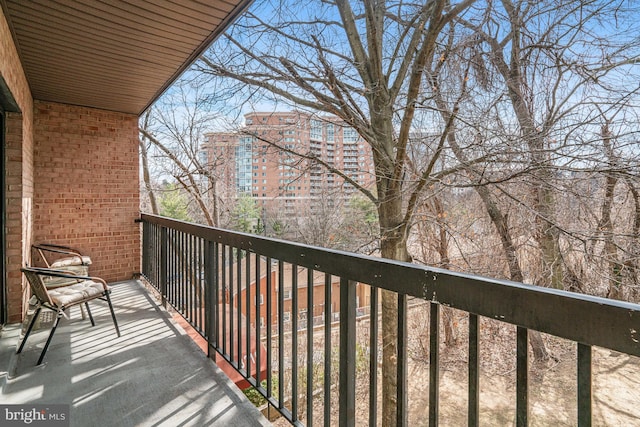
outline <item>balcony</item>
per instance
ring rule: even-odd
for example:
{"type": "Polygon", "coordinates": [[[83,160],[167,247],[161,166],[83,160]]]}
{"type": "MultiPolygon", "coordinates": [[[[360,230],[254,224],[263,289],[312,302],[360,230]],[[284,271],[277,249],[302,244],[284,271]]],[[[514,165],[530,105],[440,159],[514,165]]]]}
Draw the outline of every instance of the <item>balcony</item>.
{"type": "MultiPolygon", "coordinates": [[[[34,366],[47,332],[35,331],[22,354],[14,355],[20,331],[16,324],[5,328],[0,344],[1,398],[2,403],[70,403],[73,425],[89,425],[96,417],[108,420],[111,413],[123,414],[129,425],[268,425],[266,420],[178,326],[162,305],[180,314],[208,349],[209,357],[256,388],[268,405],[293,425],[379,425],[381,421],[381,340],[378,320],[381,314],[377,289],[387,289],[397,293],[399,305],[397,338],[399,425],[499,425],[631,425],[640,414],[635,405],[640,351],[640,305],[483,278],[243,234],[142,214],[143,279],[112,283],[114,304],[123,336],[115,337],[106,306],[95,306],[96,328],[81,320],[79,311],[74,311],[57,333],[42,366],[34,366]],[[548,341],[558,340],[575,373],[573,385],[564,384],[551,393],[533,366],[527,340],[534,331],[544,332],[548,341]],[[513,328],[508,353],[513,359],[513,383],[504,390],[490,390],[482,354],[502,351],[505,335],[496,324],[513,328]],[[445,319],[452,312],[466,331],[463,343],[455,348],[465,356],[452,365],[449,345],[444,342],[445,319]],[[417,332],[427,350],[426,376],[418,376],[414,338],[417,332]],[[493,408],[493,393],[509,393],[510,407],[493,408]],[[415,312],[427,315],[416,328],[415,312]],[[561,413],[548,413],[558,406],[569,409],[561,413]]],[[[561,372],[550,370],[545,376],[558,376],[561,372]]]]}
{"type": "MultiPolygon", "coordinates": [[[[283,242],[142,215],[142,255],[139,228],[138,117],[251,2],[247,1],[183,1],[174,8],[159,8],[154,1],[128,2],[126,18],[118,5],[105,1],[100,14],[80,2],[35,2],[4,0],[0,9],[0,119],[2,146],[2,253],[0,295],[0,379],[3,403],[71,403],[77,425],[107,424],[114,413],[138,425],[265,423],[217,369],[201,354],[137,282],[120,282],[142,268],[142,276],[161,296],[163,305],[178,311],[206,344],[210,358],[246,379],[268,403],[294,425],[381,425],[382,387],[379,289],[395,292],[399,303],[397,338],[398,383],[391,393],[398,401],[398,425],[616,425],[637,425],[640,307],[636,305],[283,242]],[[56,335],[42,367],[33,367],[44,335],[36,332],[22,356],[13,356],[28,295],[19,268],[31,262],[29,246],[40,239],[80,247],[94,257],[93,273],[114,283],[114,299],[124,335],[116,339],[104,314],[96,310],[98,327],[90,328],[76,314],[56,335]],[[551,366],[542,379],[529,354],[527,341],[539,331],[556,346],[566,363],[551,366]],[[445,341],[449,323],[464,332],[453,347],[445,341]],[[544,385],[556,376],[566,377],[566,369],[572,380],[554,388],[544,385]],[[498,409],[493,397],[499,390],[508,396],[498,409]],[[504,377],[502,391],[494,388],[495,380],[504,377]],[[145,58],[130,52],[155,52],[145,58]],[[502,351],[501,361],[491,357],[502,351]]],[[[343,133],[347,163],[353,163],[358,146],[355,130],[347,128],[343,133]]]]}
{"type": "Polygon", "coordinates": [[[269,425],[267,421],[220,369],[207,358],[166,311],[159,306],[139,281],[126,281],[112,284],[112,298],[122,334],[119,338],[115,334],[107,306],[91,303],[96,326],[80,319],[80,310],[71,310],[71,321],[62,321],[41,366],[35,365],[50,327],[44,318],[40,330],[33,331],[21,355],[15,355],[20,330],[19,325],[13,325],[4,330],[0,344],[0,403],[5,404],[69,404],[70,408],[71,425],[82,426],[97,425],[207,425],[236,426],[269,425]]]}
{"type": "Polygon", "coordinates": [[[232,232],[143,214],[143,275],[162,296],[164,304],[174,307],[206,341],[213,359],[229,364],[253,386],[268,404],[294,425],[379,425],[381,421],[381,348],[379,289],[393,291],[398,297],[397,362],[397,386],[393,392],[398,401],[397,425],[549,425],[630,425],[640,416],[635,400],[640,351],[640,305],[452,272],[232,232]],[[529,349],[529,338],[539,332],[569,361],[555,370],[536,370],[529,349]],[[506,405],[495,409],[493,373],[484,371],[492,362],[481,360],[503,351],[508,372],[498,374],[511,378],[502,392],[507,394],[506,405]],[[464,338],[456,347],[445,343],[447,318],[454,317],[457,328],[465,331],[464,338]],[[542,384],[560,375],[566,381],[566,370],[572,371],[570,383],[557,387],[542,384]],[[422,346],[424,361],[416,357],[416,341],[422,346]],[[422,313],[422,320],[416,323],[415,313],[422,313]],[[306,321],[310,312],[315,321],[306,321]]]}

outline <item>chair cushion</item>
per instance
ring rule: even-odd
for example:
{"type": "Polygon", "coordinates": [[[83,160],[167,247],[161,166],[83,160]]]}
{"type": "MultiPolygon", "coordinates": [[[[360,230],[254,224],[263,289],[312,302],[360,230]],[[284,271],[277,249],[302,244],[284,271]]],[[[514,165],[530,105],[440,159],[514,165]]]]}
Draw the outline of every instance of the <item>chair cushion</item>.
{"type": "MultiPolygon", "coordinates": [[[[61,286],[66,286],[70,284],[77,283],[76,279],[65,278],[61,277],[49,276],[44,276],[43,274],[42,278],[45,285],[47,289],[50,289],[61,286]]],[[[85,265],[75,265],[70,266],[65,266],[62,270],[78,275],[83,276],[89,276],[89,267],[85,265]]]]}
{"type": "Polygon", "coordinates": [[[56,260],[51,264],[51,268],[61,268],[70,266],[85,265],[91,265],[92,262],[89,256],[74,256],[70,257],[61,258],[56,260]]]}
{"type": "Polygon", "coordinates": [[[67,306],[93,298],[105,291],[102,283],[88,280],[74,285],[66,286],[49,290],[48,293],[53,303],[59,306],[67,306]]]}

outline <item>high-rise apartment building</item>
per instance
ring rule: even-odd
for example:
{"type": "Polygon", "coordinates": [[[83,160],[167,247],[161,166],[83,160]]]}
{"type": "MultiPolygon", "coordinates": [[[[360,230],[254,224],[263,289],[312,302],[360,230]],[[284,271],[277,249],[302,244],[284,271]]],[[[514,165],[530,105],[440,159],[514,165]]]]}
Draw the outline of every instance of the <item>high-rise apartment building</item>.
{"type": "Polygon", "coordinates": [[[245,126],[236,133],[211,133],[206,135],[207,157],[219,178],[234,183],[235,194],[250,194],[264,208],[299,214],[313,208],[315,203],[332,203],[340,199],[351,197],[356,190],[340,173],[359,185],[370,189],[376,184],[370,148],[354,129],[335,117],[318,116],[300,112],[278,112],[274,113],[250,113],[245,116],[245,126]]]}

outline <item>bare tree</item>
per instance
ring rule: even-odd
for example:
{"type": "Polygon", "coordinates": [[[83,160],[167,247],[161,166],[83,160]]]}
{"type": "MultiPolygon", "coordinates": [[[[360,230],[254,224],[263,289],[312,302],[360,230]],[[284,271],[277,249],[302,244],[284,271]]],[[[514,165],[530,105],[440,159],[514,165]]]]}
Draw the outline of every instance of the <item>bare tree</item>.
{"type": "MultiPolygon", "coordinates": [[[[146,137],[141,134],[139,140],[140,154],[144,187],[147,195],[152,213],[158,216],[159,210],[151,177],[151,173],[149,165],[148,152],[149,151],[148,146],[149,143],[146,137]]],[[[145,113],[141,128],[148,129],[151,110],[147,110],[145,113]]]]}
{"type": "MultiPolygon", "coordinates": [[[[170,177],[177,182],[180,188],[189,195],[195,218],[201,218],[206,225],[215,226],[219,225],[219,210],[216,186],[218,181],[214,169],[203,148],[203,137],[213,126],[217,117],[213,110],[210,100],[204,92],[205,87],[202,81],[188,76],[180,81],[147,112],[140,128],[140,137],[141,143],[151,144],[152,150],[141,146],[144,170],[149,170],[149,161],[155,161],[154,168],[166,177],[170,177]]],[[[154,197],[150,182],[145,173],[145,184],[151,197],[154,197]]]]}
{"type": "MultiPolygon", "coordinates": [[[[407,153],[419,96],[424,88],[424,68],[432,53],[443,29],[472,4],[473,0],[464,0],[456,3],[440,0],[418,3],[390,3],[382,1],[355,3],[344,0],[333,2],[306,2],[263,4],[253,12],[249,11],[201,61],[201,71],[222,77],[227,77],[292,103],[299,107],[334,114],[355,129],[372,147],[377,183],[375,194],[361,187],[360,191],[376,204],[379,220],[382,257],[410,262],[407,243],[411,222],[421,191],[428,185],[445,175],[447,171],[435,171],[435,164],[442,147],[434,149],[432,160],[410,181],[407,176],[407,153]]],[[[396,425],[396,411],[397,295],[385,291],[382,296],[383,382],[383,421],[385,425],[396,425]]]]}
{"type": "MultiPolygon", "coordinates": [[[[557,175],[569,165],[576,162],[576,157],[589,156],[592,152],[576,145],[577,136],[592,132],[594,121],[598,116],[588,109],[594,103],[596,94],[612,90],[605,83],[616,68],[625,66],[637,53],[637,47],[630,43],[621,45],[602,37],[598,29],[612,27],[623,12],[623,2],[615,1],[561,1],[525,2],[505,0],[487,10],[488,19],[473,23],[467,20],[463,23],[474,32],[484,53],[479,55],[481,74],[492,76],[493,84],[503,85],[506,90],[509,110],[499,109],[499,113],[514,118],[519,138],[523,143],[522,152],[526,151],[523,159],[526,163],[531,202],[526,204],[534,215],[534,236],[539,246],[545,275],[539,284],[560,288],[564,288],[565,276],[561,237],[564,232],[557,218],[557,175]]],[[[622,27],[618,40],[624,40],[622,27]]],[[[637,91],[637,84],[626,90],[637,91]]],[[[507,105],[496,99],[495,104],[507,105]]]]}

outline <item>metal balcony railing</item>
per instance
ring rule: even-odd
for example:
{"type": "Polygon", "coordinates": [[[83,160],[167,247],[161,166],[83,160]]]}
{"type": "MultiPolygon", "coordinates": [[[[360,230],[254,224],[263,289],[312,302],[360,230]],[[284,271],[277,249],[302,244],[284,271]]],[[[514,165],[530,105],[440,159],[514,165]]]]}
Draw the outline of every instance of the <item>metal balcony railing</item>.
{"type": "Polygon", "coordinates": [[[143,276],[160,292],[164,303],[173,305],[208,342],[210,358],[225,358],[274,407],[294,425],[330,424],[332,419],[341,426],[356,425],[356,389],[362,390],[361,384],[356,384],[357,324],[363,316],[369,318],[368,371],[368,425],[378,425],[380,336],[377,320],[380,314],[378,288],[393,291],[398,295],[397,376],[398,425],[407,425],[407,300],[412,297],[426,301],[429,307],[429,426],[437,426],[439,414],[439,359],[441,308],[445,306],[465,311],[468,321],[468,375],[467,418],[469,427],[479,425],[479,324],[483,317],[513,325],[517,328],[515,348],[516,365],[515,418],[517,426],[527,426],[529,414],[529,352],[527,346],[529,331],[537,331],[575,342],[577,348],[576,425],[589,426],[592,419],[592,345],[640,357],[640,305],[500,280],[490,279],[433,268],[320,248],[202,226],[143,214],[143,276]]]}

